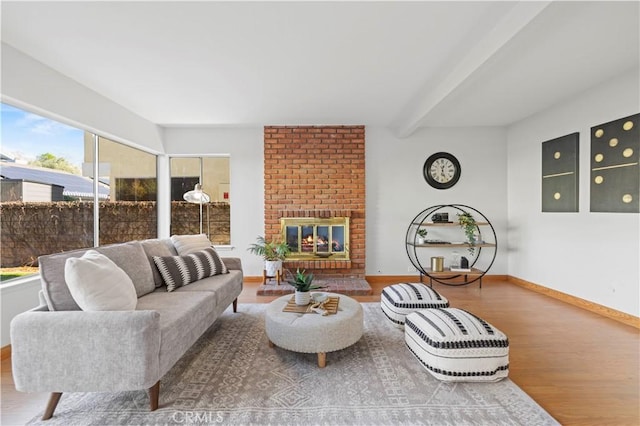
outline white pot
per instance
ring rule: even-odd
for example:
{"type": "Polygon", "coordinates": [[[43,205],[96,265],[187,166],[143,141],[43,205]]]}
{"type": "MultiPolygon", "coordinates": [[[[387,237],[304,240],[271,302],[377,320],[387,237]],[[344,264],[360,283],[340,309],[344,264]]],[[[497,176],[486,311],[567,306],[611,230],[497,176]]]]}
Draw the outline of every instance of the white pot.
{"type": "Polygon", "coordinates": [[[282,268],[282,262],[281,260],[273,261],[269,261],[265,260],[265,266],[266,276],[269,277],[276,277],[278,270],[279,272],[282,268]]]}
{"type": "Polygon", "coordinates": [[[418,236],[417,239],[417,244],[425,244],[425,238],[420,236],[418,236]]]}
{"type": "Polygon", "coordinates": [[[309,304],[311,299],[311,293],[307,291],[308,292],[305,292],[295,291],[295,303],[296,305],[305,306],[309,304]]]}

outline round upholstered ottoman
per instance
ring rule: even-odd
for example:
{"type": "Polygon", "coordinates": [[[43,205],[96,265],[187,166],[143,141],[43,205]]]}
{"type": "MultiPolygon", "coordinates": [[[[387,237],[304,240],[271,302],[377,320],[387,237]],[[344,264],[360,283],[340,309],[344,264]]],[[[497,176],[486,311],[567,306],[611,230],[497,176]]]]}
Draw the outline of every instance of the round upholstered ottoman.
{"type": "Polygon", "coordinates": [[[275,300],[268,305],[265,315],[265,329],[270,345],[296,352],[318,354],[318,364],[322,369],[326,364],[326,353],[343,349],[356,343],[361,337],[363,333],[363,311],[361,305],[353,299],[344,295],[326,293],[330,297],[340,297],[337,313],[324,316],[316,313],[302,313],[282,312],[292,295],[283,296],[275,300]]]}
{"type": "Polygon", "coordinates": [[[444,308],[449,307],[449,303],[447,299],[441,295],[432,288],[422,283],[400,283],[385,287],[382,292],[381,297],[381,308],[388,319],[396,326],[400,328],[404,327],[406,315],[415,311],[428,308],[444,308]]]}
{"type": "Polygon", "coordinates": [[[407,315],[405,321],[405,341],[407,346],[432,376],[444,381],[497,381],[508,376],[509,362],[509,342],[504,333],[482,319],[466,311],[455,308],[421,310],[407,315]]]}

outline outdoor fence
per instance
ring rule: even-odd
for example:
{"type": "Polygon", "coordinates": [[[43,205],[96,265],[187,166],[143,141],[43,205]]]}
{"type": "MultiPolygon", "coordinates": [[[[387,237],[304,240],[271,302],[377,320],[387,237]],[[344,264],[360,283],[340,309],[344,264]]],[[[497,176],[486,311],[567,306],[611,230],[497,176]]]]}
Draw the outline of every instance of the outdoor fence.
{"type": "MultiPolygon", "coordinates": [[[[37,256],[93,246],[93,202],[61,202],[33,203],[11,202],[0,204],[0,267],[37,265],[37,256]]],[[[116,201],[99,203],[100,212],[100,245],[152,238],[157,237],[157,213],[156,202],[149,201],[137,202],[116,201]]],[[[230,244],[230,206],[226,203],[210,203],[203,206],[203,233],[208,234],[213,244],[230,244]]],[[[172,202],[171,215],[171,234],[193,234],[199,232],[200,224],[199,205],[182,202],[172,202]]]]}

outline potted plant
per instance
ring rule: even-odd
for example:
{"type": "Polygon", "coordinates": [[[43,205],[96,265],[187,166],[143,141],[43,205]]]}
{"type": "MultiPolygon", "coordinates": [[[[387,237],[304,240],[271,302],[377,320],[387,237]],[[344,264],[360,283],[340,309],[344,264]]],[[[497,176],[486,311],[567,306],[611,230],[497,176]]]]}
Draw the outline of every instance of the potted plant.
{"type": "Polygon", "coordinates": [[[321,286],[313,285],[312,284],[314,277],[312,273],[306,274],[304,269],[301,272],[299,268],[298,268],[295,275],[288,278],[287,282],[295,288],[295,301],[296,305],[302,305],[300,306],[309,305],[311,297],[310,290],[317,289],[321,288],[321,286]]]}
{"type": "Polygon", "coordinates": [[[418,244],[425,244],[427,233],[428,233],[426,229],[422,228],[419,228],[417,231],[417,240],[418,244]]]}
{"type": "Polygon", "coordinates": [[[461,227],[464,231],[465,235],[470,246],[468,249],[469,252],[473,257],[475,250],[476,239],[475,234],[478,228],[476,222],[475,218],[468,212],[463,213],[458,215],[458,222],[461,227]]]}
{"type": "Polygon", "coordinates": [[[267,277],[279,277],[281,274],[282,264],[285,259],[290,253],[290,249],[287,243],[282,241],[274,240],[268,243],[263,236],[258,236],[256,242],[249,246],[248,250],[252,253],[262,257],[265,261],[265,271],[267,277]]]}

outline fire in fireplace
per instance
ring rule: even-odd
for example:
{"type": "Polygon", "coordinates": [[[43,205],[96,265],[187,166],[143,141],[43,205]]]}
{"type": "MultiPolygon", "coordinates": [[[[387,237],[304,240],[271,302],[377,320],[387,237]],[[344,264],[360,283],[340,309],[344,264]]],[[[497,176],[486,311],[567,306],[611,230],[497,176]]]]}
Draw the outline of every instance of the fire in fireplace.
{"type": "Polygon", "coordinates": [[[330,258],[334,260],[349,260],[348,251],[349,217],[319,218],[299,218],[280,218],[283,237],[292,252],[287,260],[306,260],[316,258],[330,258]]]}

